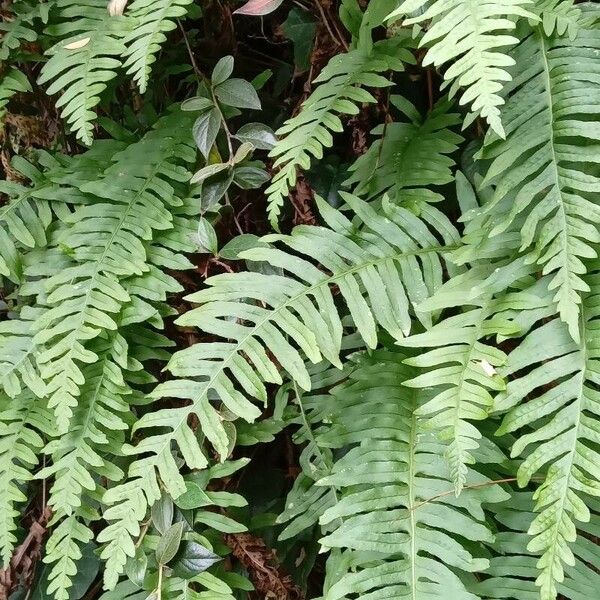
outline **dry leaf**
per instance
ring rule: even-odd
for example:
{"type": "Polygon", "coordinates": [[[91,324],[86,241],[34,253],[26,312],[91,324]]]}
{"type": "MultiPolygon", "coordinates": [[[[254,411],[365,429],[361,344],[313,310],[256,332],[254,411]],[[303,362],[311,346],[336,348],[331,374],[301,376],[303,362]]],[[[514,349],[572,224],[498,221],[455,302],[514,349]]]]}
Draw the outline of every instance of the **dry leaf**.
{"type": "Polygon", "coordinates": [[[480,365],[485,374],[491,377],[496,374],[496,370],[495,369],[487,360],[484,359],[480,361],[480,365]]]}
{"type": "Polygon", "coordinates": [[[64,48],[69,50],[73,50],[81,48],[85,46],[89,43],[91,38],[87,37],[70,43],[63,46],[64,48]]]}
{"type": "Polygon", "coordinates": [[[233,14],[238,14],[254,16],[261,16],[266,15],[274,11],[282,4],[283,0],[249,0],[248,2],[234,12],[233,14]]]}
{"type": "Polygon", "coordinates": [[[123,15],[124,10],[126,6],[128,0],[110,0],[107,6],[108,13],[112,16],[119,16],[123,15]]]}

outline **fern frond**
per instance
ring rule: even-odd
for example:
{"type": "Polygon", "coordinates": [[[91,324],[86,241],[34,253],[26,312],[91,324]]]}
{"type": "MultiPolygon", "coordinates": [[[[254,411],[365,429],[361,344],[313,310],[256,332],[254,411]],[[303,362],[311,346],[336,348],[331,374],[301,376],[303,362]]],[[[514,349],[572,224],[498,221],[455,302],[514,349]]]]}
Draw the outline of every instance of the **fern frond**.
{"type": "Polygon", "coordinates": [[[526,486],[536,473],[547,466],[545,481],[534,494],[538,514],[531,524],[529,534],[533,536],[528,546],[529,551],[542,554],[537,564],[540,571],[537,581],[543,600],[553,600],[557,595],[556,583],[564,580],[564,564],[573,565],[574,557],[569,545],[576,540],[575,521],[588,522],[591,514],[582,495],[600,496],[600,457],[597,449],[600,396],[597,389],[600,354],[598,350],[598,336],[600,296],[600,274],[596,265],[592,273],[585,279],[591,290],[582,300],[579,343],[573,341],[566,326],[557,318],[533,329],[519,346],[511,352],[503,372],[506,376],[521,373],[509,382],[505,392],[498,397],[495,406],[497,410],[509,410],[498,433],[523,432],[512,448],[512,456],[526,455],[518,471],[519,486],[526,486]]]}
{"type": "Polygon", "coordinates": [[[48,13],[51,3],[43,3],[36,0],[15,2],[10,8],[12,15],[8,18],[3,17],[0,23],[0,32],[2,32],[2,38],[0,42],[0,61],[4,61],[8,59],[12,50],[19,49],[23,42],[34,42],[37,38],[37,33],[34,27],[35,22],[39,19],[44,23],[47,23],[48,13]]]}
{"type": "Polygon", "coordinates": [[[129,276],[141,275],[148,270],[146,250],[143,241],[151,239],[154,231],[172,228],[172,217],[169,208],[181,204],[172,185],[189,180],[189,173],[180,163],[193,159],[194,153],[190,143],[189,121],[175,113],[165,119],[141,140],[115,156],[113,165],[108,168],[100,180],[82,185],[80,189],[89,196],[89,202],[77,206],[74,212],[63,217],[66,227],[58,232],[52,245],[55,253],[70,256],[69,262],[54,259],[45,265],[37,263],[28,270],[32,276],[44,275],[45,279],[38,297],[45,309],[36,324],[35,343],[48,346],[37,357],[42,376],[46,380],[50,408],[54,408],[60,432],[66,431],[84,379],[80,364],[94,363],[98,356],[87,348],[88,342],[103,332],[117,329],[115,317],[130,298],[121,281],[129,276]]]}
{"type": "Polygon", "coordinates": [[[0,349],[0,386],[9,397],[14,398],[21,394],[24,386],[39,398],[43,398],[46,392],[46,386],[40,375],[35,356],[38,346],[33,342],[34,332],[33,325],[39,314],[39,310],[25,306],[20,313],[19,318],[7,320],[0,322],[0,334],[2,342],[0,349]]]}
{"type": "MultiPolygon", "coordinates": [[[[353,193],[368,199],[380,197],[387,192],[393,203],[406,205],[407,202],[434,202],[442,199],[441,195],[428,188],[432,186],[441,186],[454,180],[451,169],[455,162],[447,155],[454,154],[463,138],[449,129],[460,122],[457,114],[449,112],[452,105],[446,101],[438,103],[427,117],[421,121],[417,111],[410,123],[389,123],[377,126],[371,133],[382,136],[371,144],[366,153],[359,157],[349,170],[353,174],[343,183],[354,186],[353,193]]],[[[394,96],[390,101],[394,105],[394,96]]]]}
{"type": "MultiPolygon", "coordinates": [[[[443,253],[447,250],[421,220],[406,210],[383,202],[388,212],[385,217],[356,197],[345,194],[344,198],[365,225],[357,229],[340,213],[322,201],[320,205],[324,218],[334,230],[322,227],[297,227],[291,236],[266,236],[261,245],[239,255],[246,260],[265,262],[287,275],[267,275],[256,272],[218,275],[207,280],[208,287],[190,296],[190,300],[201,305],[177,320],[179,324],[197,327],[207,333],[225,337],[229,340],[197,344],[174,355],[167,368],[176,376],[185,378],[160,384],[152,394],[155,398],[176,397],[191,401],[187,406],[154,411],[143,416],[134,427],[134,433],[163,427],[162,431],[144,438],[130,453],[138,457],[131,465],[128,482],[111,491],[109,497],[114,505],[106,512],[106,518],[115,521],[102,534],[102,540],[109,542],[104,553],[114,564],[108,576],[111,584],[134,547],[129,537],[137,535],[145,509],[160,497],[157,472],[172,497],[176,498],[186,490],[171,453],[171,443],[176,443],[187,465],[192,469],[205,468],[207,460],[187,420],[192,414],[198,417],[204,434],[223,459],[227,456],[229,441],[214,400],[218,399],[227,410],[247,421],[254,420],[262,413],[250,400],[266,401],[265,382],[282,383],[280,370],[284,370],[305,390],[311,385],[300,350],[316,363],[323,356],[337,365],[343,328],[330,287],[335,285],[347,305],[356,327],[366,344],[376,346],[378,325],[397,338],[403,337],[410,326],[409,306],[430,294],[441,283],[443,253]],[[281,242],[304,259],[265,245],[270,242],[281,242]],[[317,260],[326,271],[319,270],[310,260],[317,260]]],[[[421,319],[428,321],[429,315],[421,313],[421,319]]]]}
{"type": "Polygon", "coordinates": [[[339,115],[353,115],[359,112],[358,104],[375,102],[373,95],[360,86],[380,88],[391,85],[387,79],[378,74],[392,68],[402,70],[402,63],[412,63],[413,59],[409,51],[397,44],[395,61],[392,66],[385,53],[389,40],[374,45],[370,52],[354,50],[333,58],[314,81],[318,86],[303,104],[299,114],[287,120],[277,133],[281,138],[270,153],[275,159],[273,166],[278,169],[266,191],[269,204],[268,208],[270,223],[277,229],[277,221],[285,198],[296,182],[298,168],[309,169],[313,158],[320,160],[323,156],[323,148],[331,147],[333,143],[332,133],[344,130],[339,115]]]}
{"type": "Polygon", "coordinates": [[[127,48],[124,55],[124,67],[138,85],[141,93],[146,91],[152,65],[156,60],[156,55],[167,38],[165,34],[177,27],[176,19],[185,15],[188,6],[194,0],[135,0],[128,8],[128,15],[137,22],[132,32],[128,34],[124,41],[127,48]]]}
{"type": "Polygon", "coordinates": [[[327,600],[355,597],[363,600],[408,597],[477,599],[467,590],[468,574],[486,568],[488,561],[475,551],[476,544],[493,540],[492,534],[485,522],[482,504],[499,502],[507,497],[500,488],[472,469],[467,474],[469,484],[458,499],[451,494],[452,484],[443,458],[444,446],[422,430],[416,411],[423,393],[407,389],[403,383],[414,375],[414,371],[403,363],[405,354],[381,350],[368,357],[363,355],[348,381],[333,389],[327,403],[317,409],[328,418],[316,435],[319,444],[334,451],[341,450],[330,474],[316,484],[334,486],[340,493],[340,500],[325,511],[319,522],[331,531],[320,540],[325,547],[351,550],[353,566],[352,571],[337,573],[323,597],[327,600]]]}
{"type": "Polygon", "coordinates": [[[21,513],[17,508],[28,500],[23,486],[32,478],[32,470],[37,466],[44,443],[42,436],[52,434],[50,414],[35,395],[27,390],[12,399],[0,394],[0,554],[4,568],[8,565],[17,539],[14,533],[21,513]]]}
{"type": "Polygon", "coordinates": [[[92,142],[93,122],[96,117],[94,109],[100,101],[100,96],[107,87],[107,83],[115,77],[117,69],[121,66],[121,57],[125,50],[123,40],[133,23],[123,16],[112,16],[108,13],[105,0],[56,0],[60,22],[47,28],[47,33],[62,39],[48,50],[49,60],[43,67],[39,80],[40,84],[50,83],[46,92],[51,95],[63,91],[56,105],[61,110],[61,114],[81,141],[88,145],[92,142]]]}
{"type": "Polygon", "coordinates": [[[11,97],[17,93],[22,92],[28,92],[32,91],[31,85],[25,74],[14,68],[5,73],[0,81],[0,130],[2,129],[3,125],[2,121],[5,114],[5,109],[11,97]]]}
{"type": "Polygon", "coordinates": [[[11,198],[8,202],[0,207],[0,275],[4,276],[18,284],[22,276],[22,254],[24,250],[32,248],[45,246],[47,242],[46,231],[52,219],[52,215],[48,203],[35,198],[35,194],[49,184],[38,169],[18,158],[12,162],[18,170],[22,170],[33,181],[33,186],[29,187],[7,180],[0,181],[0,192],[7,194],[11,198]]]}
{"type": "Polygon", "coordinates": [[[425,332],[399,341],[401,345],[416,348],[431,349],[407,360],[407,364],[428,370],[404,383],[408,387],[435,389],[432,399],[417,409],[418,416],[426,417],[426,428],[438,431],[441,439],[447,441],[447,455],[451,475],[458,496],[464,486],[468,470],[466,465],[475,463],[471,452],[476,449],[481,435],[478,430],[470,421],[479,421],[487,418],[493,403],[492,394],[505,389],[505,383],[496,370],[506,362],[506,354],[497,347],[494,338],[515,336],[520,330],[519,324],[512,322],[512,311],[525,311],[535,309],[546,304],[537,296],[518,291],[506,292],[514,282],[528,276],[532,269],[521,259],[495,269],[488,266],[476,267],[452,279],[421,305],[425,310],[446,309],[458,306],[472,307],[456,315],[447,317],[425,332]]]}
{"type": "Polygon", "coordinates": [[[600,48],[600,31],[580,29],[575,39],[561,38],[547,39],[535,30],[512,52],[519,68],[515,69],[514,80],[507,88],[507,104],[502,113],[508,139],[500,141],[492,135],[488,138],[481,157],[491,162],[483,184],[495,185],[494,197],[485,210],[493,211],[495,206],[510,194],[514,196],[511,212],[505,220],[491,231],[491,236],[504,230],[520,215],[524,220],[521,227],[522,248],[534,247],[544,274],[553,274],[549,289],[556,290],[554,299],[561,317],[567,324],[574,339],[578,341],[581,294],[589,290],[581,276],[586,272],[583,260],[597,256],[593,246],[600,238],[596,225],[600,214],[595,196],[600,190],[600,178],[597,173],[600,132],[597,120],[598,106],[589,100],[600,95],[597,58],[600,48]]]}
{"type": "Polygon", "coordinates": [[[334,462],[331,450],[320,445],[316,438],[316,431],[320,426],[324,417],[320,409],[324,407],[328,397],[326,393],[329,388],[345,380],[354,367],[354,363],[346,364],[343,370],[332,367],[325,361],[317,365],[308,365],[311,381],[311,395],[304,396],[294,384],[283,385],[279,392],[292,395],[297,407],[296,415],[290,419],[289,424],[299,425],[298,431],[293,436],[294,443],[304,446],[299,459],[301,471],[287,496],[285,508],[278,516],[277,522],[286,526],[279,536],[280,540],[292,539],[301,532],[316,525],[325,511],[337,502],[336,490],[330,486],[317,486],[315,482],[330,474],[334,462]],[[323,393],[316,392],[323,389],[323,393]]]}
{"type": "MultiPolygon", "coordinates": [[[[530,538],[527,533],[527,525],[536,517],[531,513],[532,493],[510,490],[511,496],[508,501],[492,508],[500,531],[496,535],[493,549],[495,554],[490,561],[490,566],[485,573],[490,576],[473,588],[483,599],[539,600],[539,591],[535,584],[537,573],[536,565],[538,552],[531,553],[526,549],[530,538]]],[[[581,524],[579,536],[572,546],[575,561],[574,565],[566,569],[564,581],[558,583],[557,588],[560,595],[569,600],[589,600],[600,586],[600,575],[595,567],[600,563],[600,548],[593,540],[598,537],[599,530],[597,525],[600,507],[597,501],[591,499],[590,504],[594,521],[581,524]]]]}
{"type": "Polygon", "coordinates": [[[54,529],[46,544],[44,562],[54,564],[48,575],[49,583],[46,592],[57,600],[69,600],[70,596],[69,591],[72,585],[72,580],[77,572],[77,563],[82,557],[81,548],[93,539],[93,533],[90,528],[77,519],[75,515],[71,515],[58,524],[54,529]]]}
{"type": "Polygon", "coordinates": [[[505,137],[499,107],[505,102],[500,94],[504,81],[511,81],[506,68],[514,64],[514,60],[503,51],[505,47],[517,44],[519,39],[507,33],[515,29],[515,20],[519,17],[538,18],[528,10],[531,0],[489,0],[475,4],[468,0],[407,0],[391,14],[391,18],[423,12],[403,21],[404,25],[427,22],[431,22],[420,41],[420,46],[427,46],[428,50],[423,62],[423,66],[432,65],[437,67],[451,63],[444,74],[446,85],[450,85],[450,97],[454,96],[461,87],[466,88],[460,99],[460,105],[469,104],[472,112],[470,120],[475,116],[481,115],[499,136],[505,137]]]}
{"type": "Polygon", "coordinates": [[[532,8],[532,11],[539,15],[544,34],[549,37],[555,33],[560,36],[567,34],[572,40],[575,37],[579,28],[582,23],[582,14],[580,8],[575,5],[574,0],[535,0],[535,4],[532,8]]]}

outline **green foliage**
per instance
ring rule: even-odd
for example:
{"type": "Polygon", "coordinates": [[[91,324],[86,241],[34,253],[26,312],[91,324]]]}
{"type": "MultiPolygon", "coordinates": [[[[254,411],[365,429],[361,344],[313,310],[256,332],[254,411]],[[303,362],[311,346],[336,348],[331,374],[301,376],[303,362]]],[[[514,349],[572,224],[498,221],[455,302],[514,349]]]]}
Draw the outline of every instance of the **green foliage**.
{"type": "Polygon", "coordinates": [[[273,227],[277,228],[277,222],[284,199],[296,182],[298,167],[307,170],[310,166],[313,158],[320,160],[323,156],[323,149],[333,146],[332,132],[338,133],[344,129],[339,115],[355,114],[359,112],[357,103],[371,103],[376,101],[371,93],[359,86],[376,88],[387,87],[391,83],[380,73],[389,69],[402,70],[404,62],[412,62],[412,56],[402,45],[402,40],[397,40],[393,40],[376,43],[367,51],[362,48],[335,57],[314,81],[318,86],[303,104],[301,112],[287,121],[276,133],[283,137],[271,152],[271,156],[276,158],[273,166],[279,168],[266,192],[269,197],[269,218],[273,227]]]}
{"type": "Polygon", "coordinates": [[[108,82],[116,76],[116,70],[121,64],[120,57],[125,51],[123,40],[129,27],[126,20],[118,16],[109,15],[104,0],[56,0],[59,22],[50,26],[47,31],[51,36],[61,38],[48,52],[50,58],[43,68],[39,80],[39,84],[50,83],[47,89],[47,94],[54,94],[64,89],[56,106],[61,108],[61,115],[76,133],[78,138],[89,145],[92,140],[94,109],[100,101],[100,95],[106,88],[108,82]]]}
{"type": "Polygon", "coordinates": [[[507,33],[515,28],[515,17],[527,17],[535,19],[535,15],[528,10],[531,0],[492,0],[481,5],[475,5],[467,0],[406,0],[391,16],[419,14],[404,21],[405,25],[428,22],[429,26],[419,43],[429,47],[423,64],[438,67],[452,62],[444,74],[445,82],[450,85],[450,96],[454,96],[461,87],[467,88],[460,99],[460,105],[469,104],[473,113],[468,118],[471,122],[474,117],[480,115],[489,123],[491,130],[501,137],[505,136],[500,110],[503,100],[500,94],[504,81],[511,80],[506,68],[515,62],[501,50],[516,43],[519,39],[507,33]]]}
{"type": "Polygon", "coordinates": [[[316,482],[317,487],[333,489],[334,499],[318,519],[327,534],[320,540],[324,547],[345,549],[337,560],[333,554],[327,566],[335,575],[324,597],[333,600],[359,594],[361,598],[424,597],[452,596],[475,599],[452,568],[468,573],[485,569],[487,560],[471,554],[468,548],[472,541],[492,541],[492,534],[485,524],[482,503],[500,502],[507,495],[497,486],[485,484],[486,478],[472,469],[466,474],[471,489],[465,489],[459,498],[447,493],[452,484],[444,461],[442,444],[422,430],[422,422],[417,416],[421,393],[408,389],[404,384],[415,372],[403,363],[404,354],[382,350],[368,356],[361,356],[346,382],[333,388],[330,395],[298,398],[315,433],[315,444],[323,452],[333,452],[340,456],[316,482]]]}
{"type": "Polygon", "coordinates": [[[600,12],[597,5],[567,0],[491,0],[479,5],[461,0],[344,0],[340,3],[208,2],[185,0],[54,0],[3,4],[0,80],[1,145],[0,224],[0,549],[9,599],[102,600],[246,600],[250,597],[316,597],[320,600],[511,600],[593,600],[598,589],[600,490],[600,297],[599,226],[600,12]]]}
{"type": "Polygon", "coordinates": [[[484,182],[495,184],[494,197],[487,210],[491,210],[509,194],[514,196],[512,209],[506,219],[491,230],[492,235],[506,228],[517,216],[521,217],[522,248],[534,246],[537,260],[543,267],[543,274],[553,273],[550,289],[556,290],[554,298],[561,317],[567,324],[574,340],[579,338],[578,319],[582,294],[590,290],[581,277],[586,271],[584,260],[597,256],[593,246],[600,240],[595,223],[599,211],[593,197],[598,191],[596,148],[600,137],[597,122],[589,122],[589,116],[597,114],[597,107],[587,101],[600,93],[600,83],[594,73],[598,70],[594,58],[600,50],[600,33],[596,30],[581,29],[574,40],[564,37],[549,41],[538,31],[532,32],[513,53],[517,64],[513,82],[507,86],[508,99],[504,113],[504,122],[508,137],[503,141],[490,134],[482,151],[482,157],[490,162],[484,182]],[[565,79],[573,83],[565,88],[565,79]]]}
{"type": "Polygon", "coordinates": [[[534,536],[527,547],[530,551],[541,554],[538,564],[541,570],[538,580],[543,597],[555,597],[556,583],[564,580],[563,562],[571,566],[575,560],[569,546],[576,538],[575,520],[587,522],[592,518],[582,495],[599,496],[598,453],[595,445],[598,438],[599,395],[596,389],[599,353],[597,344],[599,284],[599,276],[595,268],[586,279],[591,290],[583,299],[579,343],[573,342],[563,323],[555,319],[533,330],[510,355],[504,371],[508,375],[527,368],[527,373],[510,381],[505,392],[497,398],[496,409],[510,409],[503,421],[499,433],[520,431],[529,424],[533,430],[523,434],[513,445],[512,456],[520,456],[533,443],[533,448],[520,466],[517,474],[519,485],[527,485],[538,471],[547,465],[547,474],[544,482],[535,493],[536,507],[540,512],[530,526],[529,533],[534,536]],[[543,388],[550,383],[555,383],[550,389],[543,388]],[[522,403],[526,395],[530,395],[529,401],[522,403]]]}
{"type": "Polygon", "coordinates": [[[142,93],[146,91],[153,64],[156,60],[156,55],[163,43],[167,41],[166,33],[176,27],[176,19],[185,15],[192,0],[136,0],[128,7],[128,13],[136,23],[135,29],[127,35],[124,41],[127,48],[124,54],[124,67],[127,68],[127,73],[132,75],[142,93]]]}

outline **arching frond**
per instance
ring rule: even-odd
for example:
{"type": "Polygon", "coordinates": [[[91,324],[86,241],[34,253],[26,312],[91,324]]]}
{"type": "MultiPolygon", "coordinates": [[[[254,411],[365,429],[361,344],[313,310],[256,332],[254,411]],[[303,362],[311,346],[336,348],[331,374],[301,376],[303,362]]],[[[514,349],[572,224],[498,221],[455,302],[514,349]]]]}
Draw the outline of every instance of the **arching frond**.
{"type": "Polygon", "coordinates": [[[124,66],[128,74],[132,74],[142,93],[146,91],[152,65],[156,59],[156,55],[167,38],[166,34],[177,26],[176,19],[185,15],[188,6],[194,0],[136,0],[128,6],[127,14],[136,21],[136,26],[127,36],[124,41],[127,48],[124,54],[124,66]]]}
{"type": "Polygon", "coordinates": [[[508,32],[514,30],[517,17],[537,18],[530,10],[531,0],[489,0],[475,4],[468,0],[406,0],[390,17],[395,18],[401,15],[418,15],[404,20],[403,25],[430,22],[419,44],[429,48],[422,64],[438,66],[450,64],[444,74],[446,84],[450,84],[450,96],[454,96],[460,88],[466,88],[460,99],[460,104],[469,104],[474,116],[481,115],[498,135],[504,137],[504,131],[499,108],[505,102],[500,94],[504,82],[511,80],[507,68],[515,62],[503,49],[520,41],[508,32]]]}
{"type": "Polygon", "coordinates": [[[570,544],[576,540],[575,521],[586,522],[590,521],[590,512],[583,495],[600,496],[600,457],[597,449],[600,396],[597,389],[600,360],[597,331],[599,326],[600,276],[596,266],[592,274],[587,276],[586,283],[591,290],[582,300],[579,342],[573,340],[564,324],[556,318],[532,330],[520,345],[510,353],[507,364],[503,369],[504,375],[515,375],[494,405],[497,410],[509,410],[502,423],[499,433],[520,431],[520,437],[513,443],[512,456],[526,456],[518,471],[518,481],[521,486],[528,484],[537,472],[547,467],[545,479],[534,494],[538,514],[529,527],[529,534],[533,536],[528,545],[529,551],[541,554],[537,564],[540,571],[537,581],[543,600],[556,598],[556,584],[564,580],[564,564],[572,565],[574,560],[570,544]]]}
{"type": "Polygon", "coordinates": [[[341,132],[343,128],[339,115],[356,114],[360,111],[357,104],[375,102],[375,97],[362,86],[379,88],[389,86],[390,81],[378,73],[391,69],[403,70],[403,63],[414,62],[410,52],[402,46],[402,41],[394,39],[374,44],[369,52],[360,48],[338,56],[328,64],[314,82],[318,86],[303,104],[299,113],[286,121],[282,127],[276,132],[281,138],[269,155],[275,158],[274,167],[278,169],[266,191],[269,202],[269,218],[273,227],[277,229],[277,221],[285,198],[296,182],[298,168],[308,170],[314,157],[317,161],[323,157],[323,148],[329,148],[333,143],[331,132],[341,132]],[[390,41],[394,43],[396,56],[391,59],[390,41]]]}
{"type": "Polygon", "coordinates": [[[509,194],[513,194],[512,209],[505,222],[492,229],[491,236],[503,230],[520,214],[524,219],[521,229],[523,248],[534,247],[544,274],[553,274],[549,288],[555,291],[555,300],[562,319],[566,322],[574,339],[579,339],[578,320],[581,295],[589,290],[582,277],[586,270],[583,260],[597,256],[593,247],[600,239],[596,224],[600,214],[596,197],[600,189],[600,178],[597,171],[600,131],[597,120],[598,106],[589,100],[600,95],[599,69],[596,58],[600,50],[600,30],[580,29],[573,41],[565,37],[548,39],[536,31],[523,40],[512,54],[517,62],[513,81],[507,88],[507,103],[502,115],[507,134],[506,141],[489,136],[481,156],[491,162],[483,184],[495,185],[494,197],[487,207],[489,212],[509,194]]]}
{"type": "Polygon", "coordinates": [[[107,83],[115,77],[117,69],[121,66],[121,56],[125,51],[123,40],[132,24],[126,17],[109,15],[106,0],[55,0],[59,11],[59,23],[48,27],[47,33],[61,39],[48,52],[50,58],[43,68],[39,80],[40,84],[50,83],[46,93],[51,95],[63,91],[56,107],[61,107],[61,115],[82,142],[88,145],[92,142],[93,122],[96,117],[94,109],[100,101],[100,96],[107,87],[107,83]]]}

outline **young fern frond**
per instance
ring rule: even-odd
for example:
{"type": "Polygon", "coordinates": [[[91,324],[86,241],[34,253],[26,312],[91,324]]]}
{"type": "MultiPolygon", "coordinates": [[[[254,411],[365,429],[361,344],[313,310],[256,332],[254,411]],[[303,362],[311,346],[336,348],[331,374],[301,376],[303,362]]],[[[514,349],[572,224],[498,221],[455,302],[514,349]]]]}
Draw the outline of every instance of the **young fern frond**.
{"type": "Polygon", "coordinates": [[[410,123],[395,122],[379,125],[372,133],[382,136],[371,144],[365,154],[359,157],[350,168],[351,176],[345,181],[345,185],[354,185],[353,193],[370,200],[388,194],[393,204],[404,205],[411,202],[434,202],[444,199],[440,194],[430,189],[430,186],[440,186],[454,181],[451,168],[455,163],[449,156],[457,150],[462,137],[450,130],[459,123],[459,114],[450,112],[452,104],[447,101],[439,102],[424,120],[415,108],[402,98],[391,96],[390,102],[409,113],[410,123]]]}
{"type": "Polygon", "coordinates": [[[89,146],[92,142],[93,122],[96,117],[94,109],[100,101],[100,96],[121,66],[121,57],[125,51],[123,40],[132,26],[132,22],[124,17],[109,15],[106,0],[56,0],[60,22],[47,28],[47,33],[61,40],[48,50],[49,60],[43,67],[39,80],[40,84],[50,83],[46,92],[51,95],[63,91],[55,106],[61,108],[61,114],[81,141],[89,146]]]}
{"type": "Polygon", "coordinates": [[[298,168],[309,169],[313,158],[320,160],[323,156],[323,148],[331,147],[333,143],[332,133],[340,132],[344,129],[339,115],[353,115],[359,112],[358,104],[375,102],[373,95],[360,86],[380,88],[391,85],[390,81],[378,73],[392,69],[403,70],[403,63],[412,63],[414,59],[408,50],[402,47],[402,39],[392,39],[374,44],[369,51],[359,49],[334,57],[314,81],[318,86],[303,104],[299,113],[286,121],[282,127],[276,132],[281,138],[270,153],[275,159],[273,166],[278,169],[267,189],[269,218],[273,228],[278,229],[278,218],[285,199],[296,182],[298,168]],[[392,58],[386,53],[395,48],[396,55],[392,58]]]}
{"type": "Polygon", "coordinates": [[[533,31],[512,53],[517,63],[513,81],[507,88],[507,103],[503,111],[503,120],[508,137],[504,141],[491,134],[482,150],[482,158],[490,162],[483,185],[495,185],[493,200],[485,207],[488,212],[494,211],[497,204],[509,195],[513,194],[512,208],[506,219],[491,230],[492,236],[504,230],[520,215],[525,219],[520,225],[523,249],[533,247],[545,274],[552,274],[550,284],[559,313],[576,342],[579,337],[579,318],[581,295],[589,289],[582,277],[586,270],[583,260],[597,256],[593,245],[600,241],[600,235],[595,224],[600,218],[600,213],[595,196],[600,190],[600,179],[597,173],[600,127],[594,118],[599,108],[590,100],[600,95],[599,69],[596,58],[600,50],[600,30],[581,28],[573,41],[565,37],[546,39],[539,31],[533,31]]]}
{"type": "Polygon", "coordinates": [[[540,571],[537,581],[543,600],[556,598],[556,584],[564,579],[564,564],[572,566],[574,559],[570,545],[576,538],[575,521],[586,522],[590,521],[590,512],[584,499],[588,496],[600,496],[600,456],[597,448],[600,395],[597,389],[600,360],[598,341],[600,294],[600,274],[597,263],[585,280],[591,291],[582,298],[579,342],[575,342],[564,324],[558,317],[532,330],[516,349],[511,352],[502,371],[505,376],[520,373],[509,382],[506,389],[496,400],[495,409],[510,412],[505,416],[498,434],[520,431],[520,436],[513,445],[512,456],[525,456],[517,472],[519,486],[526,486],[542,468],[547,467],[545,479],[534,494],[537,514],[528,531],[533,537],[527,546],[529,551],[542,554],[537,564],[540,571]]]}
{"type": "Polygon", "coordinates": [[[468,118],[469,122],[479,115],[485,119],[493,130],[501,137],[505,135],[499,108],[505,102],[500,94],[504,82],[511,80],[506,68],[515,63],[502,49],[515,44],[520,40],[507,32],[514,30],[516,17],[538,18],[529,10],[532,0],[489,0],[475,4],[468,0],[407,0],[390,15],[391,19],[424,11],[403,21],[404,25],[431,22],[420,41],[420,46],[427,46],[428,50],[423,62],[423,66],[432,65],[437,67],[451,63],[444,73],[445,84],[450,86],[450,97],[454,96],[460,88],[466,88],[460,99],[460,105],[469,105],[472,112],[468,118]]]}
{"type": "Polygon", "coordinates": [[[136,0],[128,6],[127,16],[135,20],[136,26],[127,36],[124,41],[127,48],[124,54],[124,67],[138,85],[141,93],[146,91],[153,64],[156,60],[156,55],[167,38],[165,34],[177,27],[176,19],[185,15],[189,6],[194,0],[136,0]]]}
{"type": "Polygon", "coordinates": [[[452,483],[443,458],[444,446],[424,431],[416,413],[424,392],[409,389],[402,384],[414,375],[414,370],[404,364],[405,354],[378,349],[372,356],[362,356],[346,382],[333,389],[328,399],[313,405],[317,413],[328,417],[317,431],[317,443],[324,448],[331,448],[338,457],[329,475],[317,482],[317,486],[333,486],[338,492],[339,500],[325,511],[320,520],[321,525],[331,531],[321,539],[321,544],[329,548],[349,549],[352,557],[352,571],[338,572],[324,595],[325,600],[356,598],[371,600],[387,598],[455,597],[467,600],[478,600],[468,591],[469,573],[485,569],[488,561],[475,551],[477,542],[492,542],[492,533],[485,522],[482,504],[500,502],[507,495],[484,476],[469,468],[467,474],[469,485],[457,499],[452,493],[452,483]]]}

